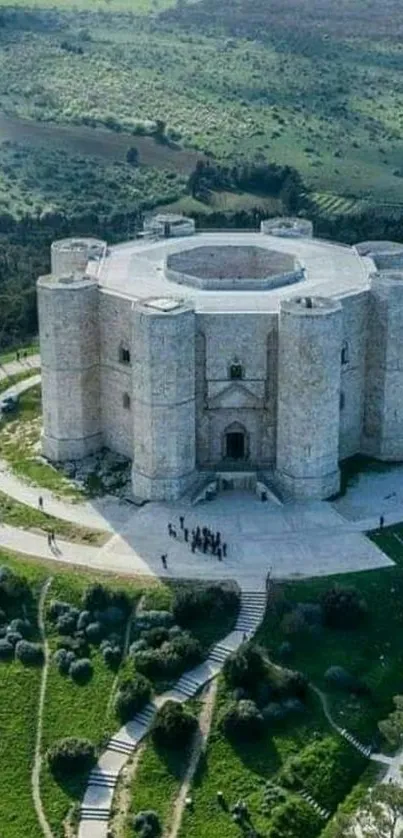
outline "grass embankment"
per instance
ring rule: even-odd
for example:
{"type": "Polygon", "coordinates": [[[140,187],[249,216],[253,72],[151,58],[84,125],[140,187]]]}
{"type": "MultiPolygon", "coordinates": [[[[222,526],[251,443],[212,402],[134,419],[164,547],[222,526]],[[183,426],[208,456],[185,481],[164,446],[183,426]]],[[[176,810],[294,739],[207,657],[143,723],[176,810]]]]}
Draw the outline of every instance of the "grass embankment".
{"type": "Polygon", "coordinates": [[[37,485],[51,490],[72,500],[81,498],[85,495],[58,471],[49,464],[41,461],[38,456],[42,423],[41,404],[41,387],[39,385],[21,395],[17,415],[7,415],[0,427],[0,457],[7,461],[14,473],[37,485]]]}
{"type": "Polygon", "coordinates": [[[26,371],[0,379],[0,394],[6,390],[27,379],[34,376],[40,372],[40,368],[28,367],[26,371]]]}
{"type": "MultiPolygon", "coordinates": [[[[0,353],[0,367],[5,364],[17,360],[16,356],[17,350],[22,356],[25,352],[29,356],[39,354],[39,341],[34,341],[30,343],[17,346],[14,350],[8,350],[0,353]]],[[[24,362],[24,358],[21,357],[20,359],[23,364],[24,362]]],[[[27,367],[27,374],[30,368],[27,367]]],[[[1,1],[0,6],[1,8],[1,1]]]]}
{"type": "Polygon", "coordinates": [[[103,531],[90,529],[52,516],[17,501],[0,491],[0,519],[4,524],[41,533],[53,532],[62,539],[75,543],[96,546],[103,546],[110,537],[108,533],[103,531]]]}

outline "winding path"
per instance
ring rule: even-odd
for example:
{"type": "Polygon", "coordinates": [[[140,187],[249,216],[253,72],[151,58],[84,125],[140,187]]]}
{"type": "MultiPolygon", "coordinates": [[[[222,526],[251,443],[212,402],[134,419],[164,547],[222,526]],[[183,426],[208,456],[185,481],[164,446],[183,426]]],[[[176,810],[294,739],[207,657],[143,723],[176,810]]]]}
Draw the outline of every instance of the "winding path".
{"type": "Polygon", "coordinates": [[[31,778],[32,794],[35,808],[42,831],[45,838],[54,838],[53,834],[48,822],[43,808],[40,791],[40,775],[42,758],[41,754],[44,707],[50,655],[49,647],[46,635],[44,617],[46,597],[52,581],[52,576],[45,581],[42,588],[38,605],[38,625],[42,644],[44,651],[44,664],[42,670],[42,674],[38,707],[35,752],[31,778]]]}

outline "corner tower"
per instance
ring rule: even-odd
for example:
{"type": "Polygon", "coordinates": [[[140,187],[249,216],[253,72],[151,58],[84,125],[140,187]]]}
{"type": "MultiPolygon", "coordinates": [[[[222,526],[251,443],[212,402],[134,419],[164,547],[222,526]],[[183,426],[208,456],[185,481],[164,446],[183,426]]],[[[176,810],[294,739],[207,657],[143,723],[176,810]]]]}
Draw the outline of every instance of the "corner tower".
{"type": "Polygon", "coordinates": [[[133,359],[133,391],[134,453],[132,474],[133,492],[136,497],[148,500],[176,500],[195,480],[195,315],[193,307],[180,300],[158,298],[135,303],[133,307],[132,353],[133,359]]]}
{"type": "Polygon", "coordinates": [[[372,275],[370,287],[367,343],[364,423],[362,449],[364,453],[386,461],[403,461],[403,331],[402,327],[403,313],[403,271],[385,270],[372,275]]]}
{"type": "MultiPolygon", "coordinates": [[[[43,423],[42,448],[44,455],[54,461],[82,458],[102,447],[100,398],[98,296],[97,280],[80,272],[66,274],[53,274],[39,278],[37,282],[42,384],[43,423]]],[[[52,263],[55,270],[70,266],[64,262],[62,266],[54,264],[52,251],[52,263]]]]}
{"type": "Polygon", "coordinates": [[[277,463],[276,476],[281,489],[295,499],[313,498],[324,499],[338,491],[340,478],[338,464],[340,393],[340,358],[342,335],[342,308],[338,301],[315,297],[305,297],[281,302],[279,323],[278,400],[277,431],[277,463]]]}

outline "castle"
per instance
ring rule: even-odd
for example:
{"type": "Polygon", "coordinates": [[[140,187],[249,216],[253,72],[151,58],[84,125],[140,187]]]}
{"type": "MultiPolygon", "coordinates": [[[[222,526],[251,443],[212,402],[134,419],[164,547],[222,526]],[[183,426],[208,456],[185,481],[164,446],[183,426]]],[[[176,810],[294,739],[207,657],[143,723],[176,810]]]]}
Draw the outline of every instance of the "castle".
{"type": "Polygon", "coordinates": [[[105,242],[93,239],[68,239],[52,243],[50,275],[38,279],[38,294],[43,404],[43,454],[52,461],[78,460],[105,447],[132,459],[133,496],[143,500],[172,500],[213,478],[229,482],[261,480],[288,498],[328,498],[340,489],[339,461],[360,452],[387,461],[403,461],[403,245],[389,242],[366,242],[351,248],[313,238],[312,224],[303,219],[275,219],[262,222],[261,232],[195,232],[193,220],[167,214],[150,220],[142,238],[109,248],[105,242]]]}

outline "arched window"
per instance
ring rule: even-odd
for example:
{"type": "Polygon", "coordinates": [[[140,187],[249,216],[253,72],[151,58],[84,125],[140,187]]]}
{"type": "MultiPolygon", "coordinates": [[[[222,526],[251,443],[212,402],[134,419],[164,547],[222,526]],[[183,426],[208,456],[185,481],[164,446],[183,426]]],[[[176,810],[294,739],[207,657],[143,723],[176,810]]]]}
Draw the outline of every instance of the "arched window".
{"type": "Polygon", "coordinates": [[[119,362],[123,364],[130,364],[131,360],[131,356],[130,351],[127,347],[122,344],[119,349],[119,362]]]}
{"type": "Polygon", "coordinates": [[[243,369],[242,364],[239,362],[235,362],[230,365],[229,372],[229,376],[231,380],[239,380],[243,379],[244,372],[243,369]]]}
{"type": "Polygon", "coordinates": [[[125,393],[124,391],[122,400],[124,409],[129,410],[130,410],[131,404],[131,400],[130,396],[126,391],[125,393]]]}
{"type": "Polygon", "coordinates": [[[347,365],[349,362],[349,345],[347,341],[343,341],[341,353],[341,362],[342,366],[347,365]]]}

